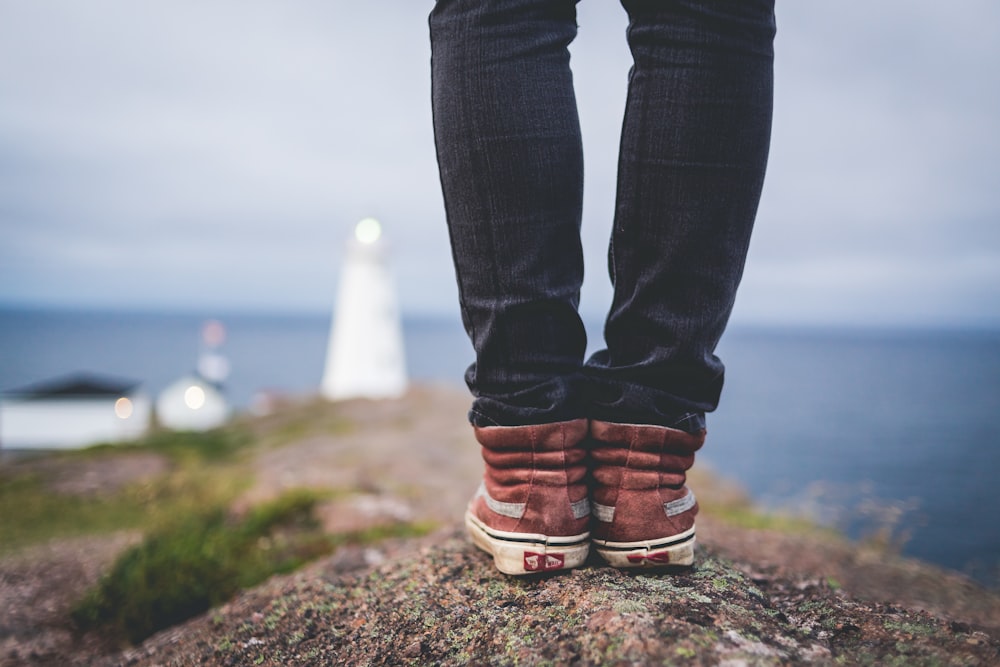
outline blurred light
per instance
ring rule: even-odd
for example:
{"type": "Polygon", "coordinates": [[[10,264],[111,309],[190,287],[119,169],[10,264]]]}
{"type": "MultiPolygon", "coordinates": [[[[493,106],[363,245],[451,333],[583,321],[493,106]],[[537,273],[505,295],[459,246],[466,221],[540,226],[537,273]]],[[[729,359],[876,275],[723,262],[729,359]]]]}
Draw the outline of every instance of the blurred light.
{"type": "Polygon", "coordinates": [[[226,333],[224,325],[220,321],[212,319],[205,322],[202,329],[202,338],[205,344],[210,347],[218,347],[225,341],[226,333]]]}
{"type": "Polygon", "coordinates": [[[184,399],[186,406],[193,410],[200,409],[205,403],[205,393],[203,389],[196,385],[192,385],[185,390],[184,399]]]}
{"type": "Polygon", "coordinates": [[[117,417],[124,420],[129,418],[133,413],[133,405],[130,399],[121,396],[114,404],[114,410],[117,417]]]}
{"type": "Polygon", "coordinates": [[[222,383],[228,377],[230,370],[230,365],[227,359],[221,355],[212,353],[205,353],[200,356],[197,365],[198,373],[204,378],[215,383],[222,383]]]}
{"type": "Polygon", "coordinates": [[[355,235],[357,240],[362,244],[369,245],[378,241],[381,235],[381,225],[375,218],[365,218],[358,223],[355,229],[355,235]]]}

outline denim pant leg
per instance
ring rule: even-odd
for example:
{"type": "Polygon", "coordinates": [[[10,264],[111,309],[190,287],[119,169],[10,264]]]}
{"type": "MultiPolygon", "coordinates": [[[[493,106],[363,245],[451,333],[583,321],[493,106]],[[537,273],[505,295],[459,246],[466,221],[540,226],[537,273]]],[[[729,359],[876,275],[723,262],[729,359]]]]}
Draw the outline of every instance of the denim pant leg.
{"type": "Polygon", "coordinates": [[[465,378],[475,398],[469,420],[479,426],[545,423],[585,417],[581,369],[587,340],[577,310],[584,267],[579,233],[582,210],[583,169],[581,140],[567,47],[576,35],[576,0],[438,0],[429,19],[432,50],[432,94],[436,148],[464,324],[477,355],[465,378]]]}
{"type": "Polygon", "coordinates": [[[704,428],[704,414],[717,406],[723,382],[723,365],[713,353],[726,325],[742,273],[761,190],[769,145],[772,103],[774,15],[773,0],[621,0],[630,17],[628,37],[633,59],[620,151],[616,211],[608,263],[615,293],[605,327],[606,347],[588,360],[586,372],[592,379],[591,417],[606,421],[666,425],[694,432],[704,428]]]}

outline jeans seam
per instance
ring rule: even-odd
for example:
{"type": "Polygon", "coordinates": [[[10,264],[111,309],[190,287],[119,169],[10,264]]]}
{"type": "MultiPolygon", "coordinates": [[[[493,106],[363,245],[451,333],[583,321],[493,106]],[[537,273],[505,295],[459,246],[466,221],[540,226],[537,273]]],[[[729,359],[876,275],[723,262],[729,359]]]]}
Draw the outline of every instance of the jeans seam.
{"type": "Polygon", "coordinates": [[[687,412],[667,426],[670,428],[678,429],[682,423],[688,422],[690,420],[699,416],[695,413],[687,412]]]}
{"type": "Polygon", "coordinates": [[[469,412],[481,418],[485,421],[490,423],[490,425],[495,426],[501,426],[501,424],[486,414],[473,408],[469,412]]]}

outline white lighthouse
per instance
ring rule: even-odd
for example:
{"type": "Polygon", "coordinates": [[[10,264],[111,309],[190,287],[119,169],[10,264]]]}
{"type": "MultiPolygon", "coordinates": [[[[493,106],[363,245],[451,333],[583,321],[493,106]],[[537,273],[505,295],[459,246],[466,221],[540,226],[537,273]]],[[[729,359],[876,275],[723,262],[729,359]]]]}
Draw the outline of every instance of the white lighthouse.
{"type": "Polygon", "coordinates": [[[341,274],[321,388],[322,395],[330,400],[343,400],[351,398],[391,398],[401,396],[406,391],[407,381],[401,323],[394,284],[386,264],[380,224],[374,218],[366,218],[356,225],[354,238],[349,241],[341,274]]]}

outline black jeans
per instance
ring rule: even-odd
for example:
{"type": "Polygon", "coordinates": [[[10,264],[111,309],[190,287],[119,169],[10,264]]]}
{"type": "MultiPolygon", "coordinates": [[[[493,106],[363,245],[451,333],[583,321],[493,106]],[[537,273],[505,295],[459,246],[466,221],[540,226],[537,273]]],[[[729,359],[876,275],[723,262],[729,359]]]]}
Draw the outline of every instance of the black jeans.
{"type": "Polygon", "coordinates": [[[465,378],[475,397],[469,419],[478,426],[544,423],[583,417],[615,422],[657,424],[693,431],[704,428],[704,414],[717,406],[723,382],[723,365],[713,352],[726,325],[742,273],[765,170],[769,144],[773,85],[774,0],[622,0],[630,20],[627,36],[633,57],[619,157],[617,201],[608,262],[615,293],[604,329],[606,348],[584,363],[585,333],[577,309],[583,272],[580,231],[584,159],[567,47],[576,35],[576,0],[438,0],[430,16],[435,141],[464,323],[477,355],[465,378]]]}

